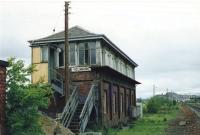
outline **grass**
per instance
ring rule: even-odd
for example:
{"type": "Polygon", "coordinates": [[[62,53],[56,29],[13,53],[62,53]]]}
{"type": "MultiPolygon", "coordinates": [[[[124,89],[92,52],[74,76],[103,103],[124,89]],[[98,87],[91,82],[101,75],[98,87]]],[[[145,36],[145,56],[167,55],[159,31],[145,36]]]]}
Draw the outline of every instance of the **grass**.
{"type": "Polygon", "coordinates": [[[178,110],[177,107],[176,109],[172,109],[172,110],[167,112],[167,113],[149,114],[145,114],[143,118],[133,122],[129,129],[116,129],[110,128],[108,131],[108,135],[164,135],[165,128],[167,127],[168,121],[175,118],[177,114],[178,110]]]}

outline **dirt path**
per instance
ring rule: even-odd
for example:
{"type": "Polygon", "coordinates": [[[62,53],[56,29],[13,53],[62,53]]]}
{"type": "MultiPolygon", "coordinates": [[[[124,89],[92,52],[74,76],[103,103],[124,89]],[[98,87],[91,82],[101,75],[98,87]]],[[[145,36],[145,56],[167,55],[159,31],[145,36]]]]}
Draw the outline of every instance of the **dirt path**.
{"type": "Polygon", "coordinates": [[[200,135],[200,118],[198,118],[187,106],[183,106],[182,105],[181,110],[179,114],[175,120],[171,120],[169,123],[168,128],[166,130],[166,135],[200,135]]]}

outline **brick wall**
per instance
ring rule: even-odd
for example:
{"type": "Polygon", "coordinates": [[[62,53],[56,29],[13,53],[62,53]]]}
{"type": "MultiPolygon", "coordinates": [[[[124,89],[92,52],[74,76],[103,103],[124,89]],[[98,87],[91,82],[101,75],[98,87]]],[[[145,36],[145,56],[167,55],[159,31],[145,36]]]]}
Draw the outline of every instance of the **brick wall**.
{"type": "Polygon", "coordinates": [[[6,135],[5,130],[5,102],[6,86],[6,69],[7,63],[3,61],[0,61],[0,135],[6,135]]]}

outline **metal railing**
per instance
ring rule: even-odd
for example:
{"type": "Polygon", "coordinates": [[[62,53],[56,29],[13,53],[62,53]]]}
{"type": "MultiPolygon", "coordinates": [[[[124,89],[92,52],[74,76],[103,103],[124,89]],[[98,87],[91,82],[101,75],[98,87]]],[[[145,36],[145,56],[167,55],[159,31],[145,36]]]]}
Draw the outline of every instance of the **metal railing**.
{"type": "Polygon", "coordinates": [[[78,93],[77,86],[75,86],[73,91],[66,105],[63,110],[61,117],[61,123],[66,127],[68,127],[70,123],[75,111],[77,107],[79,102],[79,98],[78,93]]]}
{"type": "Polygon", "coordinates": [[[63,92],[64,86],[64,76],[61,74],[55,69],[50,68],[50,78],[52,86],[53,89],[58,92],[62,95],[64,95],[64,90],[63,92]]]}
{"type": "Polygon", "coordinates": [[[83,108],[79,118],[80,118],[80,132],[84,132],[85,129],[89,120],[90,115],[92,110],[96,103],[98,96],[98,90],[97,92],[98,86],[96,82],[95,81],[92,85],[86,100],[83,108]]]}

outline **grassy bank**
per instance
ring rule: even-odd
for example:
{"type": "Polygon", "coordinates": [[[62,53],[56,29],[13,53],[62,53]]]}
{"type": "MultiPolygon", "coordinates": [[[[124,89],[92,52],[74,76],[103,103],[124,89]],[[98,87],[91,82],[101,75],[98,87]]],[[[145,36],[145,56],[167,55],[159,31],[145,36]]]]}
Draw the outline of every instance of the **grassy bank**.
{"type": "Polygon", "coordinates": [[[167,126],[168,121],[175,118],[177,114],[178,110],[179,109],[175,108],[165,113],[149,114],[145,114],[143,118],[133,122],[130,127],[131,128],[125,129],[114,129],[110,128],[108,131],[108,135],[164,135],[164,131],[167,126]]]}

